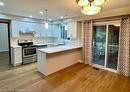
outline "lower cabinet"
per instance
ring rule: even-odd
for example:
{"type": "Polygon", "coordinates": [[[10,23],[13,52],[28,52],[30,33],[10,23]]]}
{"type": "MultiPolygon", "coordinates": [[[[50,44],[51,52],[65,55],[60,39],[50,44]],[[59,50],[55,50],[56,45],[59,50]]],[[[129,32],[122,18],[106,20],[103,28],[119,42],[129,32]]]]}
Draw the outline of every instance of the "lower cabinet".
{"type": "Polygon", "coordinates": [[[11,47],[11,64],[14,66],[21,65],[22,63],[22,47],[11,47]]]}

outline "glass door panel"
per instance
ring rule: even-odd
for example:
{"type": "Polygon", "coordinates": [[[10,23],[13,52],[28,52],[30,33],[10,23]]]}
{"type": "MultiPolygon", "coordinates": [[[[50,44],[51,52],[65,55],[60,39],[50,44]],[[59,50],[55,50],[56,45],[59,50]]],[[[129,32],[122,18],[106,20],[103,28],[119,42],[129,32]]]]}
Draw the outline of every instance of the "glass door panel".
{"type": "Polygon", "coordinates": [[[93,38],[92,53],[92,63],[95,64],[101,65],[104,66],[105,64],[105,54],[106,40],[106,26],[93,26],[93,38]]]}
{"type": "Polygon", "coordinates": [[[108,26],[108,35],[107,50],[107,58],[106,67],[109,68],[116,70],[117,69],[118,61],[118,56],[119,42],[119,31],[120,27],[119,26],[109,25],[108,26]]]}

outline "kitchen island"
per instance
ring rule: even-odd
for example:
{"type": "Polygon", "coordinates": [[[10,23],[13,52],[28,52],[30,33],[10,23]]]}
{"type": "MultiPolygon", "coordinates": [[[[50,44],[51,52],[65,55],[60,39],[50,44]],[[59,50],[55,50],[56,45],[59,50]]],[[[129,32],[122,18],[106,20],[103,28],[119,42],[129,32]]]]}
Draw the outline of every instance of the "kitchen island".
{"type": "Polygon", "coordinates": [[[46,76],[53,73],[63,69],[74,64],[82,61],[82,46],[58,46],[60,47],[55,47],[47,48],[39,49],[37,50],[38,58],[38,71],[45,75],[46,76]]]}

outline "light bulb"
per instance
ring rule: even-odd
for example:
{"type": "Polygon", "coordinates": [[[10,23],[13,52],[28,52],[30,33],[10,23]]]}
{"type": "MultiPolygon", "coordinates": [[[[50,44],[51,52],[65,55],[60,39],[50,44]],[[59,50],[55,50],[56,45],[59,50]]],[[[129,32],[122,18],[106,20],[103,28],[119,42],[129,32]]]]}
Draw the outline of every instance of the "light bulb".
{"type": "Polygon", "coordinates": [[[48,29],[48,22],[45,22],[45,29],[48,29]]]}

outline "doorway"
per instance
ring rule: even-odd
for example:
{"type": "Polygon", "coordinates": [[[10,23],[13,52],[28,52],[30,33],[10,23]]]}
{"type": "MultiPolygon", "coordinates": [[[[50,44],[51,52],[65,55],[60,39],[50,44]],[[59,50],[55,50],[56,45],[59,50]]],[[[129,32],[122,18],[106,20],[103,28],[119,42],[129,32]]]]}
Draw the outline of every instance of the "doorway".
{"type": "Polygon", "coordinates": [[[10,65],[11,61],[10,45],[10,21],[6,20],[0,20],[0,68],[2,68],[10,65]]]}
{"type": "Polygon", "coordinates": [[[104,69],[115,72],[117,72],[118,68],[118,57],[119,41],[119,35],[120,25],[120,21],[110,21],[112,22],[99,23],[95,23],[93,27],[93,36],[92,51],[92,64],[95,68],[96,67],[104,69]]]}

